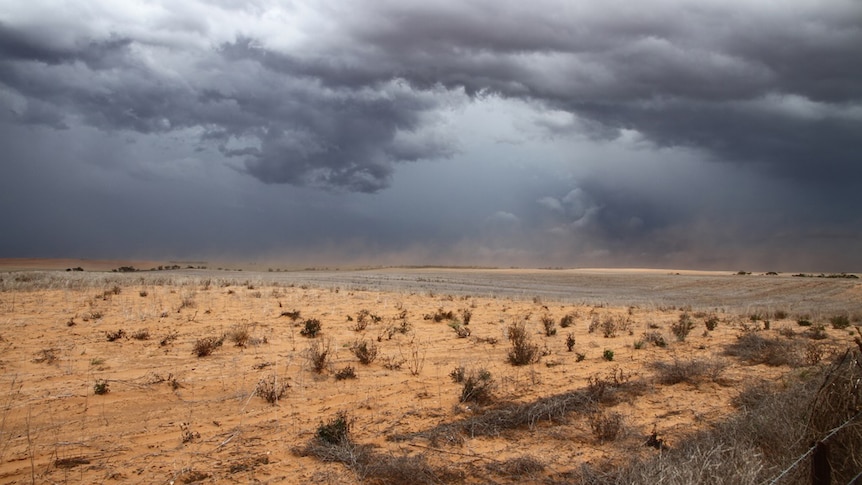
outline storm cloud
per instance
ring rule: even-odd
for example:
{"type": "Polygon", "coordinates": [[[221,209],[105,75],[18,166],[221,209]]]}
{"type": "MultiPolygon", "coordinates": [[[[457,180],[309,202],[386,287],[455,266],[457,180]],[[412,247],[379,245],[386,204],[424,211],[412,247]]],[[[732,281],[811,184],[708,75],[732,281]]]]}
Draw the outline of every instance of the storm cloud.
{"type": "MultiPolygon", "coordinates": [[[[18,157],[35,157],[26,140],[67,139],[60,132],[86,133],[85,141],[127,140],[85,162],[59,150],[54,170],[95,164],[108,172],[129,174],[139,183],[144,172],[167,178],[178,167],[187,167],[198,188],[238,184],[232,172],[273,187],[291,187],[291,196],[266,192],[273,202],[300,194],[328,207],[307,212],[339,222],[337,228],[323,225],[307,236],[313,241],[351,240],[351,252],[414,254],[469,263],[470,254],[527,264],[763,264],[764,254],[806,255],[813,265],[842,265],[834,250],[858,250],[860,202],[850,195],[862,187],[862,5],[852,0],[771,3],[694,1],[502,3],[491,1],[260,2],[85,2],[58,7],[50,2],[8,3],[0,14],[0,115],[6,137],[20,133],[18,157]],[[209,184],[199,178],[204,174],[219,176],[209,184]]],[[[294,245],[280,231],[265,231],[268,250],[294,245]]],[[[3,164],[6,178],[33,171],[19,159],[3,164]]],[[[238,242],[227,244],[233,252],[248,249],[238,242]]],[[[24,237],[11,248],[27,246],[24,237]]],[[[297,214],[295,224],[310,220],[297,214]]]]}

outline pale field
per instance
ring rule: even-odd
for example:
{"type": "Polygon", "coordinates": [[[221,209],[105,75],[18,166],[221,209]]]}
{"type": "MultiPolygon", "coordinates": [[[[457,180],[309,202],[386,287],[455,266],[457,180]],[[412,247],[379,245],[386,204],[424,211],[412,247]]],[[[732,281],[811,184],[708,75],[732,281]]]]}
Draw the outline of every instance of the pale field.
{"type": "Polygon", "coordinates": [[[839,314],[862,316],[862,285],[855,280],[637,270],[630,271],[394,269],[369,271],[232,272],[207,270],[132,273],[0,272],[0,413],[0,483],[190,483],[353,483],[361,478],[343,463],[327,463],[297,451],[313,440],[320,424],[345,411],[352,423],[351,438],[385,460],[408,456],[425,460],[440,480],[471,483],[514,483],[557,479],[584,463],[612,463],[659,452],[643,443],[654,428],[669,446],[735,413],[731,401],[747,383],[759,380],[782,382],[809,370],[809,364],[769,366],[753,365],[723,354],[744,330],[760,329],[760,334],[814,345],[827,356],[851,346],[853,332],[830,328],[827,318],[839,314]],[[469,432],[469,424],[491,411],[586,390],[591,377],[612,380],[612,375],[627,381],[614,400],[551,420],[539,416],[523,426],[487,434],[469,432]],[[669,385],[659,383],[653,363],[693,359],[722,365],[721,377],[669,385]],[[493,401],[485,405],[459,402],[462,386],[448,376],[457,367],[489,370],[495,384],[493,401]],[[509,325],[522,322],[544,355],[537,363],[516,367],[507,362],[509,325]],[[197,357],[192,351],[197,339],[225,334],[245,326],[253,340],[243,348],[228,341],[209,356],[197,357]],[[625,429],[615,440],[602,442],[588,424],[595,411],[620,413],[625,429]],[[449,324],[423,318],[438,311],[471,311],[470,336],[460,339],[449,324]],[[329,343],[332,358],[323,373],[314,372],[306,355],[313,342],[329,343]],[[258,382],[269,377],[291,385],[274,405],[255,392],[258,382]],[[351,342],[362,339],[379,347],[378,358],[364,366],[350,350],[351,342]],[[612,319],[631,325],[613,338],[589,330],[591,321],[612,319]],[[801,316],[825,325],[826,339],[809,342],[795,320],[801,316]],[[685,341],[677,341],[670,329],[686,311],[696,325],[685,341]],[[314,339],[299,335],[304,318],[320,319],[322,334],[314,339]],[[360,332],[353,329],[362,309],[383,317],[360,332]],[[668,346],[636,345],[646,331],[662,333],[668,346]],[[336,381],[334,373],[353,365],[358,379],[336,381]],[[557,335],[546,336],[540,319],[545,315],[557,323],[557,335]],[[716,330],[705,331],[705,314],[719,319],[716,330]],[[95,395],[94,384],[106,380],[109,393],[95,395]],[[770,328],[749,318],[754,312],[770,319],[770,328]],[[560,329],[560,318],[574,313],[573,326],[560,329]],[[105,335],[122,329],[126,336],[110,342],[105,335]],[[301,319],[294,323],[282,312],[301,311],[301,319]],[[566,338],[571,333],[576,341],[573,352],[567,351],[566,338]],[[386,331],[404,322],[410,327],[403,333],[386,331]],[[542,467],[516,467],[525,458],[542,467]],[[614,352],[612,362],[602,358],[606,349],[614,352]],[[131,338],[146,329],[149,339],[131,338]]]}

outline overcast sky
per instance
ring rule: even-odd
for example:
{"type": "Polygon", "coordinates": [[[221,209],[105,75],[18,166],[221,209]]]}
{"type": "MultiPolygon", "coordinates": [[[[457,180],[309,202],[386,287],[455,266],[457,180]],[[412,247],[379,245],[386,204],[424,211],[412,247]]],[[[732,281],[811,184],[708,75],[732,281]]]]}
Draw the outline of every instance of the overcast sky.
{"type": "Polygon", "coordinates": [[[862,271],[862,1],[645,0],[641,1],[357,0],[326,1],[210,0],[84,1],[0,0],[0,257],[176,258],[262,260],[288,265],[385,264],[445,264],[548,267],[631,266],[798,271],[862,271]]]}

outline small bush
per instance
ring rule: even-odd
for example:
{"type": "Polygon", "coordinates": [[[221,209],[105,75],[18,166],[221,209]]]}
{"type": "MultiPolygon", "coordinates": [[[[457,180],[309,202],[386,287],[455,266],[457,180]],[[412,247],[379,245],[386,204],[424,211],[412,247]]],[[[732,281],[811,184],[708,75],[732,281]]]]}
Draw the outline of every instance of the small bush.
{"type": "Polygon", "coordinates": [[[132,339],[142,341],[147,340],[150,338],[150,334],[148,329],[139,329],[131,334],[130,336],[132,339]]]}
{"type": "Polygon", "coordinates": [[[834,329],[844,329],[850,326],[849,316],[845,315],[836,315],[829,318],[830,323],[834,329]]]}
{"type": "Polygon", "coordinates": [[[248,326],[244,324],[240,325],[237,325],[233,327],[228,331],[227,335],[227,339],[232,342],[233,342],[236,347],[244,347],[248,344],[250,337],[248,326]]]}
{"type": "Polygon", "coordinates": [[[589,415],[589,425],[594,436],[601,442],[615,441],[623,434],[624,426],[624,420],[622,415],[616,412],[597,412],[589,415]]]}
{"type": "Polygon", "coordinates": [[[142,297],[146,297],[148,296],[148,292],[145,290],[140,290],[139,292],[139,296],[142,297]]]}
{"type": "Polygon", "coordinates": [[[726,347],[724,354],[740,358],[751,364],[765,364],[771,366],[779,366],[786,365],[793,366],[798,365],[800,360],[797,347],[793,341],[765,338],[756,333],[748,332],[739,337],[737,341],[726,347]]]}
{"type": "Polygon", "coordinates": [[[716,359],[708,360],[697,359],[683,360],[674,359],[674,362],[654,362],[649,366],[656,372],[656,376],[659,383],[667,385],[671,385],[683,382],[691,384],[696,384],[704,380],[717,381],[727,367],[727,363],[716,359]]]}
{"type": "Polygon", "coordinates": [[[335,379],[341,381],[339,380],[356,379],[357,377],[354,367],[348,365],[335,373],[335,379]]]}
{"type": "Polygon", "coordinates": [[[111,332],[106,332],[106,337],[107,341],[112,342],[116,341],[123,338],[127,334],[125,334],[124,330],[120,329],[119,330],[111,332]]]}
{"type": "Polygon", "coordinates": [[[468,309],[463,309],[461,310],[461,314],[462,320],[464,325],[469,325],[470,322],[472,318],[472,311],[468,309]]]}
{"type": "Polygon", "coordinates": [[[471,334],[469,327],[463,326],[459,321],[453,321],[447,325],[454,330],[458,338],[465,338],[470,336],[471,334]]]}
{"type": "Polygon", "coordinates": [[[788,313],[784,310],[775,310],[773,313],[773,318],[776,320],[783,320],[787,318],[788,317],[788,313]]]}
{"type": "Polygon", "coordinates": [[[567,328],[574,324],[576,316],[576,314],[572,313],[570,313],[560,318],[560,327],[565,328],[567,328]]]}
{"type": "Polygon", "coordinates": [[[531,343],[531,340],[523,323],[511,325],[508,329],[508,338],[512,347],[508,354],[508,362],[513,365],[520,366],[538,362],[540,355],[538,346],[531,343]]]}
{"type": "Polygon", "coordinates": [[[557,332],[555,320],[549,316],[542,316],[541,320],[544,330],[546,336],[549,337],[556,335],[557,332]]]}
{"type": "Polygon", "coordinates": [[[258,382],[255,390],[256,394],[262,397],[267,402],[271,404],[276,404],[283,397],[290,385],[283,380],[279,380],[277,376],[273,374],[262,379],[258,382]]]}
{"type": "Polygon", "coordinates": [[[473,402],[479,404],[487,404],[493,400],[492,392],[494,388],[494,382],[490,372],[484,369],[480,369],[477,371],[467,373],[463,379],[463,385],[460,397],[460,402],[473,402]]]}
{"type": "Polygon", "coordinates": [[[607,361],[613,361],[614,357],[614,352],[609,349],[605,349],[603,353],[603,359],[607,361]]]}
{"type": "Polygon", "coordinates": [[[321,331],[322,326],[320,320],[312,318],[308,319],[304,322],[304,328],[300,332],[301,335],[308,338],[314,338],[318,336],[321,331]]]}
{"type": "Polygon", "coordinates": [[[339,411],[333,419],[326,423],[321,423],[318,427],[315,435],[316,439],[325,444],[336,445],[347,443],[349,440],[349,434],[352,426],[348,419],[347,414],[339,411]]]}
{"type": "Polygon", "coordinates": [[[364,340],[360,341],[356,341],[351,345],[350,350],[359,360],[364,365],[369,365],[375,360],[378,354],[378,347],[373,342],[370,343],[364,340]]]}
{"type": "Polygon", "coordinates": [[[823,324],[813,324],[809,329],[805,331],[805,335],[810,339],[815,340],[822,340],[827,338],[827,335],[825,327],[823,324]]]}
{"type": "Polygon", "coordinates": [[[813,324],[812,323],[809,319],[805,318],[799,318],[801,319],[797,319],[797,325],[805,327],[809,327],[813,324]]]}
{"type": "Polygon", "coordinates": [[[599,326],[604,338],[616,338],[620,332],[631,332],[631,322],[628,318],[606,316],[606,318],[602,320],[599,326]]]}
{"type": "Polygon", "coordinates": [[[715,315],[710,315],[705,318],[704,323],[708,331],[712,331],[716,329],[719,322],[719,318],[715,315]]]}
{"type": "Polygon", "coordinates": [[[581,353],[576,353],[576,362],[582,362],[585,358],[586,357],[585,354],[581,353]]]}
{"type": "Polygon", "coordinates": [[[193,347],[193,354],[199,357],[203,357],[211,355],[216,349],[222,346],[223,342],[223,337],[217,337],[211,336],[197,340],[193,347]]]}
{"type": "Polygon", "coordinates": [[[684,341],[687,337],[695,325],[688,313],[682,313],[680,316],[678,321],[674,323],[671,327],[671,332],[674,334],[678,341],[684,341]]]}
{"type": "Polygon", "coordinates": [[[463,383],[466,375],[466,369],[462,366],[458,366],[449,373],[449,377],[453,380],[454,383],[463,383]]]}
{"type": "Polygon", "coordinates": [[[567,335],[566,342],[567,351],[572,352],[574,347],[576,343],[576,341],[573,333],[570,333],[567,335]]]}
{"type": "Polygon", "coordinates": [[[307,350],[307,357],[313,370],[317,373],[323,373],[328,366],[330,354],[330,344],[327,342],[323,343],[316,341],[310,345],[307,350]]]}
{"type": "Polygon", "coordinates": [[[656,331],[652,331],[642,334],[642,340],[653,345],[657,347],[666,347],[667,343],[663,336],[660,332],[656,331]]]}
{"type": "Polygon", "coordinates": [[[100,379],[95,382],[94,387],[94,393],[97,395],[104,395],[110,392],[109,384],[106,380],[100,379]]]}

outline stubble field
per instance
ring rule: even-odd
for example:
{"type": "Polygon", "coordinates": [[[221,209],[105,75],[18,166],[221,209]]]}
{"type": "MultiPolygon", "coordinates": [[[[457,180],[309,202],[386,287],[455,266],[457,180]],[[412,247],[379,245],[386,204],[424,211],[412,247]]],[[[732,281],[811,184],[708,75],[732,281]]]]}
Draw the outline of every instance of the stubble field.
{"type": "MultiPolygon", "coordinates": [[[[858,280],[708,273],[621,271],[396,269],[367,271],[256,272],[192,270],[129,273],[33,271],[0,273],[0,480],[4,483],[523,483],[609,483],[663,478],[664,483],[719,482],[728,475],[711,460],[746,469],[738,482],[758,483],[775,476],[835,424],[814,422],[812,406],[842,423],[862,406],[862,393],[852,387],[838,410],[817,390],[838,364],[858,367],[855,337],[862,312],[862,285],[858,280]],[[737,453],[718,442],[711,452],[697,441],[784,399],[808,415],[780,452],[745,435],[737,453]],[[628,468],[639,463],[638,478],[628,468]],[[698,469],[681,470],[687,461],[698,469]]],[[[858,470],[851,445],[832,447],[837,474],[858,470]]],[[[773,410],[776,427],[793,427],[791,412],[773,410]]],[[[801,466],[779,483],[795,483],[809,475],[801,466]]],[[[859,431],[860,424],[851,420],[846,429],[859,431]]]]}

